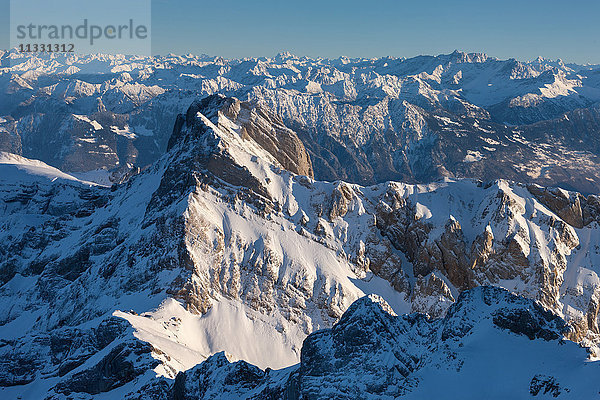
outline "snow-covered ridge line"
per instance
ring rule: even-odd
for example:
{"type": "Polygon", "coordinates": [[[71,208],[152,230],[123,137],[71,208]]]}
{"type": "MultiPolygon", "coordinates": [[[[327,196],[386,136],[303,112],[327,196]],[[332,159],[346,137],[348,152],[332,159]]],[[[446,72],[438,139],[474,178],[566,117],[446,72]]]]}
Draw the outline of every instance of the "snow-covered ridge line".
{"type": "Polygon", "coordinates": [[[545,58],[539,56],[531,60],[518,60],[514,58],[502,59],[488,55],[482,52],[475,52],[469,53],[457,50],[450,54],[430,55],[421,55],[409,58],[400,56],[370,57],[354,57],[340,56],[335,58],[325,57],[298,56],[286,51],[282,51],[273,57],[265,56],[258,57],[226,58],[219,56],[213,56],[205,54],[196,55],[191,53],[178,55],[172,53],[164,55],[145,56],[118,54],[79,54],[75,53],[67,55],[61,54],[24,54],[15,49],[0,51],[0,58],[16,60],[27,58],[62,61],[73,63],[79,60],[89,60],[111,62],[120,62],[124,61],[137,62],[145,62],[172,60],[220,61],[224,62],[239,61],[276,61],[281,62],[301,60],[328,63],[341,63],[345,64],[368,61],[387,60],[409,60],[413,58],[431,58],[445,56],[454,56],[463,62],[480,63],[490,60],[499,61],[505,61],[514,60],[526,64],[547,64],[575,69],[592,68],[598,65],[589,63],[579,64],[559,59],[553,60],[545,58]]]}
{"type": "Polygon", "coordinates": [[[31,175],[39,177],[43,177],[53,182],[58,179],[86,185],[95,186],[96,183],[81,180],[69,174],[63,172],[41,161],[28,159],[15,154],[4,152],[0,152],[0,169],[3,169],[0,175],[0,179],[5,185],[9,182],[14,183],[26,183],[27,177],[31,175]]]}

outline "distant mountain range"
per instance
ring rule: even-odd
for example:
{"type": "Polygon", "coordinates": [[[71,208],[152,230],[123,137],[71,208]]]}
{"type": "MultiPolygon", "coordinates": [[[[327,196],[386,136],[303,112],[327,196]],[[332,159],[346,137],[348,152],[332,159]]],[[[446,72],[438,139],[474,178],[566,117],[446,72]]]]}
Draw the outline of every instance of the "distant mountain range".
{"type": "Polygon", "coordinates": [[[339,179],[358,184],[373,184],[391,180],[422,184],[446,177],[492,180],[500,178],[591,193],[599,192],[600,116],[600,68],[539,59],[532,62],[501,60],[481,54],[467,54],[457,51],[449,55],[370,59],[312,59],[283,53],[274,58],[227,60],[219,57],[197,56],[134,57],[116,56],[79,56],[27,57],[14,52],[1,53],[0,62],[7,67],[0,69],[1,114],[0,149],[43,161],[51,165],[73,173],[87,173],[100,169],[112,172],[93,172],[93,177],[116,180],[132,166],[144,167],[157,160],[165,151],[176,115],[185,111],[194,99],[217,93],[252,101],[278,115],[287,126],[295,131],[310,154],[316,179],[332,181],[339,179]]]}

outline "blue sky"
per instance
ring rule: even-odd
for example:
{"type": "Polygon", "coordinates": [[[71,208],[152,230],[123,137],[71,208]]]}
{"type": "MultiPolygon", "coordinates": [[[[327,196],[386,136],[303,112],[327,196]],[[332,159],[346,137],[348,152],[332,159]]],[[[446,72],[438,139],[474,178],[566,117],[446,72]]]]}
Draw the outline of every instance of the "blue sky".
{"type": "MultiPolygon", "coordinates": [[[[404,1],[380,0],[366,1],[312,0],[296,1],[252,0],[207,1],[203,0],[152,0],[152,50],[154,54],[177,53],[204,53],[232,58],[250,56],[272,56],[284,50],[300,55],[330,57],[334,58],[343,55],[351,57],[400,56],[408,57],[420,54],[434,54],[447,53],[457,49],[470,52],[479,51],[501,58],[534,59],[537,55],[552,59],[561,58],[567,61],[600,63],[600,1],[583,0],[561,1],[550,0],[456,1],[404,1]]],[[[0,26],[6,26],[6,13],[1,13],[0,26]]],[[[0,5],[7,4],[7,0],[0,0],[0,5]]]]}

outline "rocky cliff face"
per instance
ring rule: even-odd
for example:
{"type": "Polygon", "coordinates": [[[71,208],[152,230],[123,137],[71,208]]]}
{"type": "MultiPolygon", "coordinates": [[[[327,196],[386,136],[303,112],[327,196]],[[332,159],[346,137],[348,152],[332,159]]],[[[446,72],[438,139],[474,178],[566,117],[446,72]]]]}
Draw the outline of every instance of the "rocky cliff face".
{"type": "MultiPolygon", "coordinates": [[[[256,386],[266,367],[277,369],[304,362],[303,340],[312,332],[333,326],[353,302],[367,294],[379,294],[397,314],[420,312],[442,318],[464,291],[482,285],[500,286],[538,302],[565,320],[570,329],[561,334],[594,350],[598,340],[598,263],[600,247],[595,197],[501,181],[446,180],[424,186],[390,182],[372,186],[320,181],[285,170],[310,173],[311,161],[300,141],[282,122],[259,105],[213,95],[196,102],[178,118],[164,157],[123,184],[106,187],[84,182],[40,162],[5,154],[1,160],[3,228],[0,232],[1,275],[0,302],[8,312],[0,324],[0,341],[2,390],[10,396],[38,393],[57,399],[106,393],[111,396],[162,398],[173,389],[171,379],[222,350],[251,363],[232,366],[220,355],[189,375],[190,386],[198,376],[218,386],[221,367],[229,370],[232,398],[256,386]]],[[[395,393],[400,388],[389,383],[417,367],[418,362],[401,355],[406,371],[398,366],[364,393],[395,393]]],[[[498,319],[498,326],[515,331],[514,321],[534,321],[545,328],[556,319],[515,313],[498,319]]],[[[306,384],[291,378],[290,394],[316,385],[320,362],[314,361],[306,384]]],[[[539,391],[554,385],[542,370],[540,377],[526,381],[539,391]]],[[[523,334],[543,339],[547,334],[534,326],[523,334]]],[[[422,323],[419,329],[441,332],[438,324],[422,323]]],[[[188,378],[178,378],[175,385],[186,394],[188,378]]],[[[289,369],[270,372],[283,380],[289,369]]],[[[192,393],[212,393],[209,385],[192,393]]],[[[422,343],[427,336],[406,336],[422,343]]],[[[270,385],[276,398],[280,386],[270,385]]]]}
{"type": "Polygon", "coordinates": [[[281,371],[261,370],[243,361],[234,361],[223,353],[216,354],[197,367],[179,374],[171,390],[175,399],[273,399],[326,399],[433,398],[446,396],[475,397],[499,397],[526,398],[539,395],[570,398],[597,396],[598,386],[591,377],[598,372],[596,363],[585,366],[581,360],[585,352],[573,344],[559,339],[567,327],[560,318],[536,304],[498,288],[480,287],[462,293],[443,319],[430,319],[420,314],[396,316],[388,305],[378,297],[365,297],[355,302],[332,328],[312,333],[303,343],[301,363],[281,371]],[[511,357],[506,357],[503,350],[527,347],[526,354],[511,351],[511,357]],[[569,368],[577,369],[573,375],[569,368]]]}
{"type": "Polygon", "coordinates": [[[253,104],[236,100],[227,99],[222,107],[225,116],[232,122],[238,125],[240,130],[240,135],[244,138],[252,140],[274,157],[284,169],[296,174],[314,178],[311,161],[306,149],[294,131],[286,127],[278,116],[253,104]]]}

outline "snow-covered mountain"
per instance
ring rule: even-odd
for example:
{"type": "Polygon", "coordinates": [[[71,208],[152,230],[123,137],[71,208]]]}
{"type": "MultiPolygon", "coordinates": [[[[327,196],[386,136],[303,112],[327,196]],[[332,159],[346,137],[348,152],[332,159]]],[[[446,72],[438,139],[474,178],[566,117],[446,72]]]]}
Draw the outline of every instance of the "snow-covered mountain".
{"type": "MultiPolygon", "coordinates": [[[[359,384],[364,393],[419,396],[437,365],[443,364],[443,379],[459,384],[456,375],[469,380],[487,357],[498,361],[498,368],[522,367],[514,371],[515,395],[562,393],[576,399],[598,390],[588,379],[598,366],[585,358],[598,356],[600,228],[600,199],[596,196],[499,180],[447,179],[425,185],[388,182],[370,186],[313,180],[314,163],[301,137],[267,106],[214,94],[197,100],[176,120],[164,154],[148,168],[111,187],[88,182],[38,161],[3,153],[0,162],[1,229],[0,234],[0,303],[6,312],[0,324],[0,393],[6,398],[169,398],[213,398],[236,397],[277,398],[283,389],[288,397],[328,397],[328,390],[352,390],[359,384]],[[424,316],[393,317],[362,297],[373,294],[383,298],[395,314],[422,312],[439,319],[430,321],[424,316]],[[345,382],[339,374],[354,365],[366,369],[361,381],[345,382]],[[381,324],[408,335],[386,335],[384,330],[361,329],[362,324],[381,324]],[[242,363],[230,365],[222,350],[261,369],[242,363]],[[492,288],[473,289],[483,285],[500,286],[537,303],[492,288]],[[471,326],[449,341],[444,330],[471,326]],[[513,349],[527,360],[506,361],[507,349],[513,349]],[[374,378],[372,368],[382,368],[392,374],[374,378]],[[377,357],[363,364],[374,351],[377,357]]],[[[482,392],[474,385],[473,397],[482,392]]]]}
{"type": "Polygon", "coordinates": [[[283,370],[262,370],[243,361],[233,361],[223,352],[216,354],[200,365],[179,375],[171,391],[175,398],[204,399],[357,399],[439,399],[466,399],[597,398],[599,386],[596,379],[600,364],[584,362],[585,351],[574,344],[560,339],[564,326],[563,321],[534,303],[495,287],[481,287],[463,292],[444,318],[432,320],[421,314],[397,316],[384,301],[376,296],[364,297],[353,304],[333,328],[311,334],[303,343],[301,363],[283,370]]]}
{"type": "Polygon", "coordinates": [[[273,58],[226,60],[220,57],[171,55],[151,58],[106,55],[33,57],[11,52],[2,53],[0,73],[0,149],[43,161],[70,173],[90,172],[110,180],[107,170],[116,173],[115,182],[133,166],[144,167],[158,159],[165,151],[176,115],[185,111],[194,99],[217,93],[253,101],[281,117],[284,123],[295,131],[311,156],[315,177],[320,180],[338,180],[367,185],[393,180],[414,183],[426,183],[443,178],[507,179],[592,193],[599,192],[600,118],[600,69],[596,66],[581,66],[540,59],[530,62],[497,59],[481,54],[467,54],[457,51],[449,55],[371,59],[312,59],[283,53],[273,58]]]}

